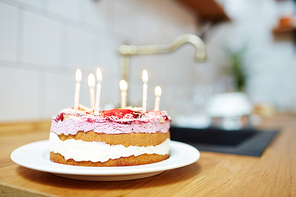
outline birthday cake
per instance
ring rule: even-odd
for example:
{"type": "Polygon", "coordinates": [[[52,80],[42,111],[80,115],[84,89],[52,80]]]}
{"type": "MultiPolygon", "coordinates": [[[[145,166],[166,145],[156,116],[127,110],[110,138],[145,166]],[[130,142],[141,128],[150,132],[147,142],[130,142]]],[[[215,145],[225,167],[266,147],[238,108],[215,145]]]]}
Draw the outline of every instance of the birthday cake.
{"type": "Polygon", "coordinates": [[[148,111],[144,113],[142,111],[134,109],[117,109],[102,111],[98,114],[94,114],[93,110],[68,108],[60,111],[61,112],[52,118],[52,122],[49,139],[50,143],[50,160],[57,163],[82,166],[128,166],[148,164],[162,161],[169,158],[169,153],[170,133],[169,131],[171,119],[165,111],[148,111]]]}

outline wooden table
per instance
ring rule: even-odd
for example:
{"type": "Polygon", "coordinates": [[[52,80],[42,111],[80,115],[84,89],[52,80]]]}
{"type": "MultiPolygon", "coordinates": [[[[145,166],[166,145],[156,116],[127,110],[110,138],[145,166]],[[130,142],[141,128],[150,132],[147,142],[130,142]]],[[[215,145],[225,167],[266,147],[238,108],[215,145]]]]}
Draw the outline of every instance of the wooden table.
{"type": "Polygon", "coordinates": [[[255,157],[205,152],[201,152],[201,158],[195,163],[191,165],[177,169],[166,171],[159,175],[147,178],[136,180],[112,182],[95,182],[74,180],[58,177],[49,173],[32,170],[18,165],[10,160],[10,155],[12,151],[18,147],[31,142],[47,139],[50,125],[49,121],[31,123],[3,124],[0,125],[0,196],[114,196],[241,196],[296,196],[296,118],[292,117],[273,117],[264,122],[264,128],[281,128],[280,133],[265,151],[261,157],[255,157]]]}

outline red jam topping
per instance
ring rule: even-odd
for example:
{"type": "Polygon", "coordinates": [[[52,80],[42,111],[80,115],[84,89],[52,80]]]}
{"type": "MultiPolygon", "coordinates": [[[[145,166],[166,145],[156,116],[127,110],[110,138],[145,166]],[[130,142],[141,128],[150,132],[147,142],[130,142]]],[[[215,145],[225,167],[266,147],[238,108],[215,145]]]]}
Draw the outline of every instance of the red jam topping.
{"type": "Polygon", "coordinates": [[[65,120],[64,119],[64,113],[61,113],[57,115],[55,120],[56,122],[61,121],[65,120]]]}
{"type": "Polygon", "coordinates": [[[104,111],[101,113],[102,117],[107,118],[113,116],[118,117],[116,118],[121,119],[128,114],[132,115],[133,118],[138,118],[141,114],[142,113],[138,112],[128,109],[111,109],[113,110],[104,111]]]}
{"type": "Polygon", "coordinates": [[[149,111],[145,114],[139,111],[134,111],[130,109],[115,109],[103,111],[102,111],[100,115],[99,116],[95,115],[92,114],[92,111],[89,111],[89,112],[82,109],[75,110],[73,109],[69,109],[71,110],[66,109],[58,114],[54,119],[56,122],[63,121],[69,118],[69,114],[71,116],[80,117],[87,122],[92,123],[101,123],[103,117],[106,121],[116,121],[117,123],[126,124],[132,124],[133,121],[138,120],[141,122],[148,122],[150,118],[151,119],[157,118],[160,119],[160,123],[162,123],[166,121],[171,121],[169,117],[165,113],[158,111],[149,111]]]}

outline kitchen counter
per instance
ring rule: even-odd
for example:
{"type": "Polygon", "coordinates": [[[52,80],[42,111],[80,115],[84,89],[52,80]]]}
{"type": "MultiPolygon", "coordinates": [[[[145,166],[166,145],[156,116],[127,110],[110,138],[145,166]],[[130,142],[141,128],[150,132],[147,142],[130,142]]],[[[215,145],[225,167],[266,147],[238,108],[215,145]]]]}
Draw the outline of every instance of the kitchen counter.
{"type": "Polygon", "coordinates": [[[31,142],[48,139],[50,121],[28,123],[0,124],[0,196],[194,196],[296,196],[296,118],[292,116],[277,116],[264,120],[260,128],[267,129],[279,128],[280,132],[278,135],[264,152],[261,157],[255,157],[225,154],[208,152],[201,152],[201,156],[198,161],[188,166],[172,170],[166,171],[158,175],[147,178],[136,180],[109,182],[95,182],[74,180],[58,177],[49,173],[28,169],[15,163],[10,159],[10,155],[13,150],[21,146],[31,142]]]}

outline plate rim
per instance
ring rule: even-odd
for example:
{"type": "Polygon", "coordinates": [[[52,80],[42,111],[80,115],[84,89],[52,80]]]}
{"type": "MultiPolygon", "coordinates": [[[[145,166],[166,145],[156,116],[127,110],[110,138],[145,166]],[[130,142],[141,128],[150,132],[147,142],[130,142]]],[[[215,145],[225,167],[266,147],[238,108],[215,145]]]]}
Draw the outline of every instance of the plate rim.
{"type": "MultiPolygon", "coordinates": [[[[35,146],[47,144],[47,147],[37,150],[38,154],[37,155],[43,157],[40,154],[49,154],[49,140],[40,140],[42,141],[37,141],[26,144],[17,148],[11,153],[10,157],[12,160],[14,162],[21,166],[31,169],[55,174],[59,174],[85,176],[117,176],[138,174],[142,174],[156,172],[161,172],[178,168],[186,166],[191,164],[197,161],[200,157],[200,152],[194,147],[188,144],[182,142],[176,141],[171,140],[170,145],[170,157],[163,161],[155,163],[135,166],[104,167],[94,167],[78,166],[74,166],[56,163],[50,161],[49,159],[46,161],[49,166],[44,167],[38,166],[38,164],[33,165],[27,162],[21,161],[17,158],[17,154],[22,151],[28,148],[32,148],[35,146]],[[177,155],[180,147],[184,149],[185,148],[192,151],[194,153],[192,157],[184,162],[182,161],[176,164],[169,164],[172,162],[172,158],[177,155]],[[48,150],[48,153],[44,152],[48,150]]],[[[37,157],[35,153],[31,158],[37,157]]]]}

